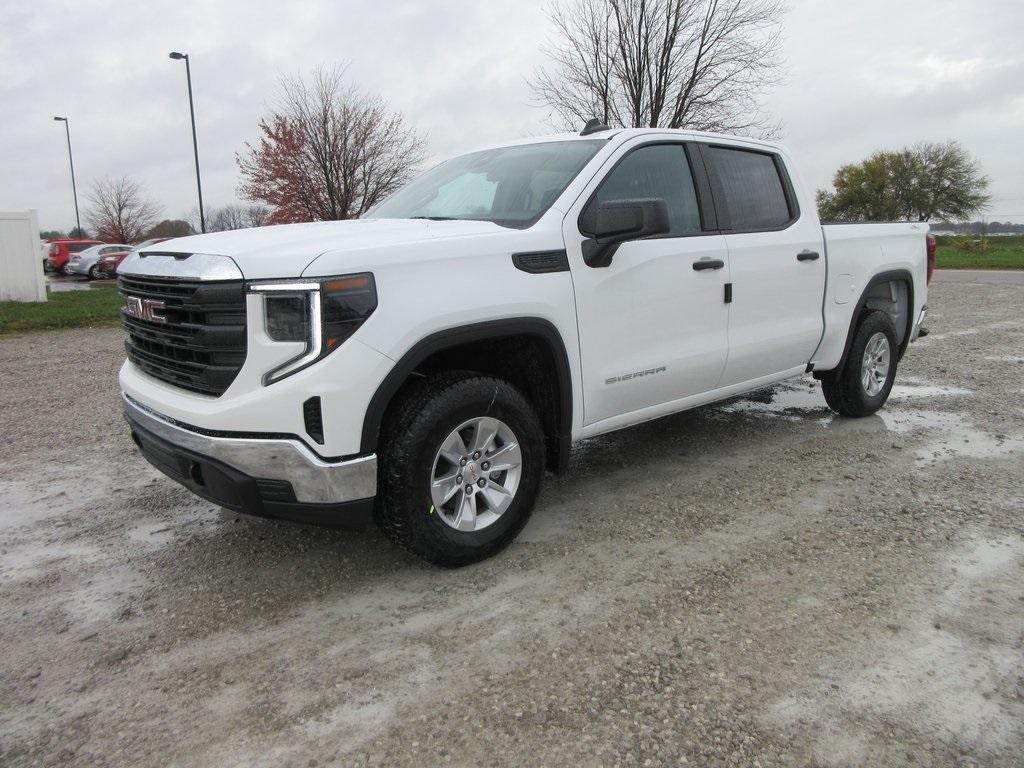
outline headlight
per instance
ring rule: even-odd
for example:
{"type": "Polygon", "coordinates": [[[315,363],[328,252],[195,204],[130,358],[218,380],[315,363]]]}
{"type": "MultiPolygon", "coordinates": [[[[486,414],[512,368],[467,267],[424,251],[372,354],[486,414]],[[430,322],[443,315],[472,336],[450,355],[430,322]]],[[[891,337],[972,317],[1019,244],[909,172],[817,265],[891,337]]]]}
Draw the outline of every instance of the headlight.
{"type": "Polygon", "coordinates": [[[263,294],[266,333],[272,340],[282,342],[305,342],[305,350],[299,355],[264,375],[263,384],[269,385],[318,361],[338,347],[355,332],[377,307],[377,298],[373,274],[363,273],[324,279],[316,282],[260,283],[251,285],[249,290],[263,294]]]}

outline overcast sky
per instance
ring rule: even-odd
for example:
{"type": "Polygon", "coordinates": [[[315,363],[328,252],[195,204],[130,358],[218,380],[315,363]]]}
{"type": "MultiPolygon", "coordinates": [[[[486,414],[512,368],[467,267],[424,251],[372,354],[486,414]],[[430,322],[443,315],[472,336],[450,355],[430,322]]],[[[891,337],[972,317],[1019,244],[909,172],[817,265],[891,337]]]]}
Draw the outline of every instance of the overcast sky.
{"type": "MultiPolygon", "coordinates": [[[[88,186],[97,177],[127,175],[141,182],[170,218],[180,218],[196,205],[184,64],[167,58],[172,49],[191,53],[205,201],[210,208],[235,201],[238,182],[235,154],[254,138],[281,73],[303,73],[320,64],[350,63],[351,79],[382,95],[426,136],[430,156],[436,160],[483,144],[547,132],[545,110],[533,106],[525,79],[542,60],[538,47],[548,32],[543,2],[523,0],[433,0],[424,3],[383,0],[302,0],[289,4],[254,0],[117,2],[94,0],[0,0],[3,22],[0,51],[0,210],[38,209],[41,228],[68,229],[74,220],[63,126],[52,115],[70,116],[80,201],[84,210],[88,186]]],[[[766,111],[782,123],[782,140],[794,152],[806,183],[823,187],[839,164],[864,158],[874,149],[956,138],[979,160],[992,181],[989,219],[1024,221],[1024,0],[792,0],[783,24],[786,83],[765,94],[766,111]]]]}

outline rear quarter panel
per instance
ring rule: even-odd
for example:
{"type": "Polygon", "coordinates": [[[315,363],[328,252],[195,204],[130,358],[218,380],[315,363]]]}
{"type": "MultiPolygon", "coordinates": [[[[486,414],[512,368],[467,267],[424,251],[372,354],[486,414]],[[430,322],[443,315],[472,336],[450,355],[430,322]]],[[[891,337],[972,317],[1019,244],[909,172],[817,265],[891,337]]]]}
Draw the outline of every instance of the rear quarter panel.
{"type": "Polygon", "coordinates": [[[915,223],[823,224],[827,264],[826,288],[823,302],[824,334],[812,361],[816,370],[822,371],[834,369],[841,361],[854,315],[861,307],[863,294],[875,277],[888,272],[903,272],[910,275],[912,282],[912,305],[911,318],[916,318],[927,301],[926,273],[927,269],[926,240],[929,225],[915,223]]]}

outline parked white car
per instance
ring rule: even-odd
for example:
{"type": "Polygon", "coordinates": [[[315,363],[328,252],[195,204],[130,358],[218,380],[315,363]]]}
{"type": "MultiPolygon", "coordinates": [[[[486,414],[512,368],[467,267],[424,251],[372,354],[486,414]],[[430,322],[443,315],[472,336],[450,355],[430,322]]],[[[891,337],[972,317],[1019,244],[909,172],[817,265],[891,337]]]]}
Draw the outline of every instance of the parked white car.
{"type": "Polygon", "coordinates": [[[102,256],[124,253],[131,250],[133,246],[121,244],[105,244],[91,247],[77,253],[72,254],[64,270],[67,275],[86,275],[92,279],[97,279],[103,277],[98,268],[97,263],[102,256]]]}
{"type": "Polygon", "coordinates": [[[582,134],[536,139],[464,155],[433,168],[360,220],[270,227],[182,238],[127,258],[118,269],[128,335],[128,358],[119,375],[124,407],[136,442],[153,465],[207,499],[243,512],[346,526],[374,518],[389,538],[434,563],[453,567],[479,560],[507,545],[527,523],[545,470],[564,470],[572,442],[813,372],[835,412],[852,417],[869,415],[886,403],[902,355],[917,336],[926,312],[929,251],[927,224],[820,225],[812,191],[803,185],[786,150],[775,144],[726,136],[654,129],[614,130],[590,124],[582,134]]]}

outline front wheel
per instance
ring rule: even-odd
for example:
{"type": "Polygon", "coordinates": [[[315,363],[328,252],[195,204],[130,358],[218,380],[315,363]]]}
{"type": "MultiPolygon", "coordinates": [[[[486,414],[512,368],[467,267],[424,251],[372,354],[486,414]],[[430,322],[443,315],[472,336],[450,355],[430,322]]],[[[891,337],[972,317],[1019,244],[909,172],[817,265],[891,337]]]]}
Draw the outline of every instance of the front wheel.
{"type": "Polygon", "coordinates": [[[822,388],[827,404],[840,415],[852,417],[864,417],[874,413],[885,404],[892,388],[897,368],[898,348],[894,323],[888,315],[879,311],[873,311],[864,315],[858,324],[846,361],[842,368],[827,373],[821,377],[822,388]]]}
{"type": "Polygon", "coordinates": [[[88,272],[88,276],[90,280],[97,280],[101,279],[105,277],[104,273],[100,270],[98,265],[94,265],[89,268],[88,272]]]}
{"type": "Polygon", "coordinates": [[[389,539],[433,564],[455,568],[485,559],[509,544],[524,527],[534,506],[544,468],[544,438],[540,423],[531,405],[519,391],[501,379],[469,373],[453,373],[428,379],[399,403],[385,422],[381,455],[381,492],[376,522],[389,539]]]}

